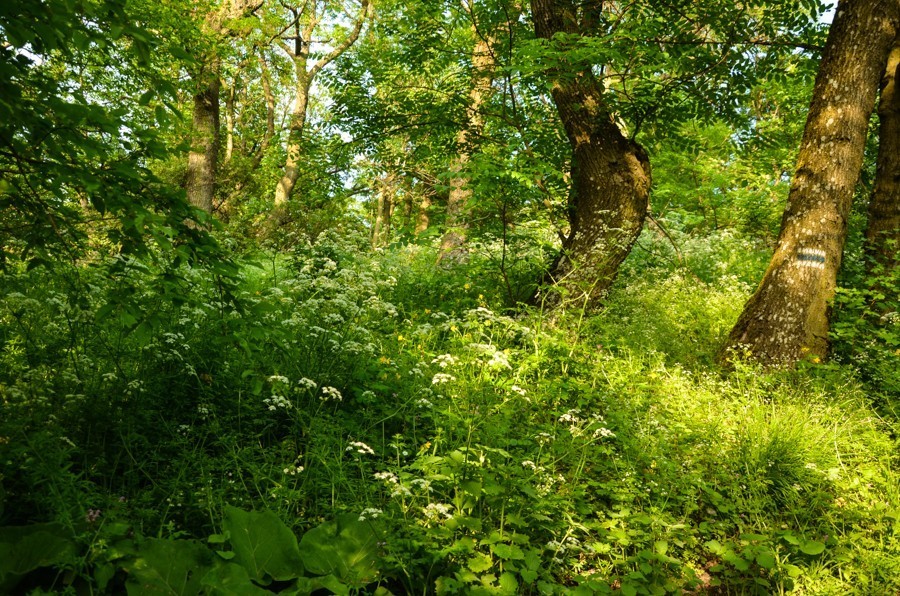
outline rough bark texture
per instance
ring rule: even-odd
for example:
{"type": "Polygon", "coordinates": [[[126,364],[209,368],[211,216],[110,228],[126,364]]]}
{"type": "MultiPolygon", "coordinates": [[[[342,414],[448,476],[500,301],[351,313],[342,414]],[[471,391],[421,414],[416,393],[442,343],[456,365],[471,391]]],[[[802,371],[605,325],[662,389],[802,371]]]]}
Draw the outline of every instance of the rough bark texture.
{"type": "Polygon", "coordinates": [[[216,176],[220,137],[219,129],[220,111],[219,97],[220,85],[217,69],[213,69],[213,73],[207,73],[202,87],[194,97],[193,114],[192,145],[189,154],[185,187],[188,199],[192,205],[208,212],[212,212],[215,192],[216,176]]]}
{"type": "Polygon", "coordinates": [[[467,110],[467,121],[457,134],[456,139],[459,152],[451,165],[452,177],[449,184],[450,188],[446,214],[446,231],[442,238],[438,261],[458,253],[465,242],[468,225],[466,213],[468,202],[473,193],[469,186],[470,178],[465,171],[471,158],[473,142],[483,134],[484,118],[481,112],[483,105],[489,98],[493,81],[494,59],[489,41],[479,37],[475,30],[476,40],[472,56],[472,73],[467,110]]]}
{"type": "MultiPolygon", "coordinates": [[[[191,141],[185,185],[187,197],[191,204],[208,212],[212,212],[216,186],[216,179],[220,140],[220,58],[213,52],[203,58],[204,67],[197,79],[198,90],[194,97],[191,141]]],[[[231,0],[223,3],[219,9],[207,14],[203,27],[214,36],[232,35],[226,24],[228,20],[235,19],[251,14],[261,6],[262,0],[231,0]]]]}
{"type": "Polygon", "coordinates": [[[868,124],[888,52],[895,37],[898,9],[897,0],[843,0],[839,4],[828,38],[817,77],[803,138],[775,253],[759,287],[745,307],[729,337],[729,347],[748,352],[755,359],[771,365],[790,365],[807,355],[823,359],[828,349],[829,301],[833,297],[845,239],[850,206],[862,163],[868,124]]]}
{"type": "Polygon", "coordinates": [[[868,224],[866,234],[867,248],[873,263],[879,265],[883,271],[890,271],[896,268],[900,259],[900,95],[896,90],[897,75],[900,70],[900,38],[895,38],[881,83],[881,97],[878,111],[880,123],[879,134],[879,146],[875,186],[870,200],[868,224]]]}
{"type": "MultiPolygon", "coordinates": [[[[570,232],[563,245],[563,253],[550,274],[556,290],[539,295],[537,299],[546,306],[556,306],[564,298],[591,307],[597,305],[611,285],[622,262],[629,253],[641,230],[647,212],[651,179],[648,155],[639,144],[625,136],[604,103],[603,86],[589,68],[576,72],[554,69],[548,73],[552,81],[551,93],[572,148],[570,206],[570,232]]],[[[590,35],[590,24],[600,9],[596,6],[577,8],[573,0],[531,0],[536,36],[549,40],[557,33],[590,35]]]]}

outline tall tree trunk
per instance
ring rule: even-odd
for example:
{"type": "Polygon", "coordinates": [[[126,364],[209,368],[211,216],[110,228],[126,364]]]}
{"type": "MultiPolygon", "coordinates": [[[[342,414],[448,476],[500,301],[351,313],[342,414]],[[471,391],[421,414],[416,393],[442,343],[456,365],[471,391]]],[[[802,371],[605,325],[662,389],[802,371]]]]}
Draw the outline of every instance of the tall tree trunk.
{"type": "Polygon", "coordinates": [[[869,214],[866,235],[867,251],[871,257],[873,265],[878,265],[883,272],[894,270],[900,260],[900,96],[896,89],[897,77],[900,72],[900,38],[895,38],[893,47],[889,55],[881,84],[881,97],[878,111],[880,123],[879,132],[879,145],[875,185],[869,204],[869,214]]]}
{"type": "Polygon", "coordinates": [[[226,143],[224,159],[226,163],[231,160],[234,152],[235,111],[236,89],[238,82],[237,75],[231,85],[227,90],[225,111],[226,123],[226,143]]]}
{"type": "MultiPolygon", "coordinates": [[[[621,264],[630,252],[641,231],[648,207],[651,179],[649,159],[641,145],[624,135],[605,103],[603,85],[589,68],[582,67],[577,73],[554,67],[548,73],[552,82],[551,94],[572,148],[570,202],[570,232],[563,245],[563,252],[549,276],[556,289],[537,296],[546,306],[556,306],[565,297],[590,307],[597,305],[613,281],[621,264]]],[[[536,36],[550,40],[554,34],[587,35],[590,31],[586,25],[600,8],[582,8],[583,15],[579,23],[579,11],[572,0],[531,0],[536,36]]]]}
{"type": "Polygon", "coordinates": [[[430,223],[429,212],[431,205],[431,198],[429,192],[427,191],[423,193],[418,208],[414,233],[417,236],[427,231],[430,223]]]}
{"type": "Polygon", "coordinates": [[[755,360],[774,365],[791,365],[808,354],[816,358],[824,358],[828,349],[829,300],[833,297],[844,245],[851,202],[862,164],[868,124],[887,56],[895,37],[899,7],[896,0],[840,0],[829,34],[816,81],[801,146],[775,253],[759,287],[746,305],[730,335],[728,347],[749,353],[755,360]]]}
{"type": "Polygon", "coordinates": [[[466,122],[456,135],[456,142],[459,152],[451,165],[450,170],[453,174],[450,180],[450,188],[446,214],[446,230],[442,239],[438,258],[438,262],[460,250],[465,242],[468,225],[467,218],[467,204],[472,195],[469,176],[466,169],[471,158],[473,145],[483,132],[484,120],[481,109],[490,96],[495,63],[489,41],[480,37],[475,29],[476,40],[472,56],[472,75],[468,101],[466,122]]]}
{"type": "MultiPolygon", "coordinates": [[[[188,200],[191,204],[208,212],[212,212],[216,186],[216,178],[220,140],[220,74],[221,58],[213,51],[202,59],[203,66],[200,73],[196,78],[198,90],[193,99],[193,111],[191,143],[185,185],[188,200]]],[[[209,33],[218,37],[235,34],[225,24],[227,20],[234,19],[251,14],[261,6],[263,0],[227,0],[216,10],[209,12],[206,16],[203,27],[209,33]]]]}
{"type": "Polygon", "coordinates": [[[284,206],[288,201],[299,177],[303,135],[306,119],[311,82],[307,76],[305,58],[301,60],[295,58],[296,73],[297,77],[295,92],[295,99],[290,124],[287,145],[287,153],[284,172],[276,187],[274,202],[276,209],[284,206]]]}
{"type": "Polygon", "coordinates": [[[185,186],[188,200],[194,206],[211,213],[213,208],[213,201],[215,193],[217,164],[220,141],[219,123],[220,119],[220,107],[219,98],[220,84],[217,64],[201,78],[202,86],[193,99],[192,142],[188,158],[188,165],[185,186]]]}
{"type": "Polygon", "coordinates": [[[377,248],[385,246],[389,244],[390,240],[392,217],[394,206],[394,196],[396,192],[396,175],[392,172],[388,172],[379,180],[378,189],[378,199],[373,228],[372,247],[377,248]]]}
{"type": "Polygon", "coordinates": [[[360,0],[360,8],[348,36],[309,67],[313,38],[322,17],[321,11],[324,7],[324,3],[320,4],[321,0],[308,0],[296,7],[281,3],[292,15],[292,25],[294,30],[293,45],[287,43],[283,37],[280,46],[293,61],[296,75],[295,96],[288,137],[284,172],[276,187],[274,200],[275,208],[273,215],[277,219],[290,198],[300,174],[300,160],[311,85],[320,71],[345,52],[355,43],[359,36],[366,19],[372,15],[372,6],[369,0],[360,0]]]}

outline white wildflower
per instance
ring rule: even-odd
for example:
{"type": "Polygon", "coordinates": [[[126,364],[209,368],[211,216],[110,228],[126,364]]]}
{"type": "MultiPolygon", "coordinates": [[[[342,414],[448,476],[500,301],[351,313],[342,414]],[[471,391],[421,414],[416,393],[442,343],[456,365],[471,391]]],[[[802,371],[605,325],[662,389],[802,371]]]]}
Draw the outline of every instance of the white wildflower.
{"type": "Polygon", "coordinates": [[[450,354],[441,354],[431,361],[432,364],[436,364],[443,369],[449,366],[456,364],[459,360],[450,354]]]}
{"type": "Polygon", "coordinates": [[[300,389],[314,390],[317,388],[317,384],[313,380],[303,377],[297,381],[297,388],[300,389]]]}
{"type": "Polygon", "coordinates": [[[433,385],[447,383],[456,380],[453,376],[448,374],[442,373],[438,373],[433,376],[432,382],[433,385]]]}
{"type": "Polygon", "coordinates": [[[574,425],[583,421],[576,415],[580,413],[580,410],[576,409],[571,409],[559,417],[559,422],[568,423],[574,425]]]}
{"type": "Polygon", "coordinates": [[[375,455],[374,450],[366,444],[362,442],[356,441],[352,441],[344,451],[355,451],[360,454],[367,455],[375,455]]]}
{"type": "Polygon", "coordinates": [[[385,481],[389,484],[398,484],[399,480],[397,476],[393,473],[384,471],[386,472],[379,472],[374,474],[374,477],[379,480],[385,481]]]}
{"type": "Polygon", "coordinates": [[[342,400],[342,396],[339,390],[333,387],[327,386],[322,386],[322,394],[319,399],[322,401],[329,401],[329,400],[341,402],[342,400]]]}
{"type": "Polygon", "coordinates": [[[437,521],[442,518],[446,518],[448,519],[452,517],[451,511],[452,511],[451,507],[448,505],[440,503],[431,503],[423,509],[423,511],[427,519],[432,522],[437,521]]]}
{"type": "Polygon", "coordinates": [[[380,509],[374,508],[365,508],[361,513],[358,519],[359,522],[365,521],[368,519],[374,519],[380,516],[384,512],[380,509]]]}
{"type": "Polygon", "coordinates": [[[605,427],[601,427],[593,431],[593,438],[613,438],[616,436],[614,432],[609,429],[605,427]]]}

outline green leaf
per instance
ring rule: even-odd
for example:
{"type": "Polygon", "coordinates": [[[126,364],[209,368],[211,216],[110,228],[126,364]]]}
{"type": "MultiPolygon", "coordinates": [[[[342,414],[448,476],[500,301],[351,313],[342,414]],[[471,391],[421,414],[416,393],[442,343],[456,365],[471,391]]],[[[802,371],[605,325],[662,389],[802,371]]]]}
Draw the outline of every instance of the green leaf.
{"type": "Polygon", "coordinates": [[[774,557],[772,553],[768,551],[764,551],[757,554],[756,559],[757,564],[761,567],[765,569],[770,569],[774,568],[776,562],[774,557]]]}
{"type": "Polygon", "coordinates": [[[524,560],[525,556],[523,550],[517,546],[504,544],[494,544],[491,549],[496,556],[505,560],[524,560]]]}
{"type": "Polygon", "coordinates": [[[469,560],[467,564],[468,569],[476,573],[481,573],[490,569],[493,565],[493,561],[489,555],[481,553],[477,553],[471,558],[469,560]]]}
{"type": "Polygon", "coordinates": [[[518,582],[514,574],[510,572],[505,572],[500,575],[498,582],[503,591],[508,594],[513,594],[517,593],[518,587],[518,582]]]}
{"type": "Polygon", "coordinates": [[[378,574],[376,563],[378,556],[378,536],[372,523],[368,521],[360,521],[357,514],[341,514],[333,521],[327,522],[306,532],[300,540],[300,555],[305,566],[311,573],[322,575],[334,575],[342,581],[353,586],[361,587],[376,579],[378,574]]]}
{"type": "Polygon", "coordinates": [[[825,549],[825,544],[821,542],[813,540],[805,540],[800,543],[799,547],[801,551],[805,554],[814,556],[822,553],[825,549]]]}
{"type": "Polygon", "coordinates": [[[270,578],[280,581],[290,580],[303,575],[304,567],[300,554],[296,537],[290,529],[271,511],[259,512],[247,512],[230,506],[225,509],[223,527],[230,536],[230,540],[235,554],[234,561],[244,567],[252,579],[259,581],[265,581],[270,578]]]}
{"type": "Polygon", "coordinates": [[[245,568],[233,563],[224,563],[216,566],[203,577],[200,583],[207,588],[205,592],[211,596],[263,596],[271,593],[253,584],[245,568]]]}
{"type": "Polygon", "coordinates": [[[75,544],[68,531],[59,524],[48,523],[22,526],[0,528],[0,590],[8,583],[13,584],[15,576],[22,576],[38,568],[66,564],[74,561],[75,553],[75,544]]]}
{"type": "Polygon", "coordinates": [[[201,587],[201,580],[211,567],[211,552],[199,542],[182,540],[148,539],[140,544],[136,558],[124,562],[122,566],[130,575],[125,587],[129,595],[173,595],[183,596],[199,594],[201,587]]]}
{"type": "Polygon", "coordinates": [[[750,567],[750,562],[746,560],[741,557],[729,552],[723,556],[723,560],[724,560],[732,565],[737,569],[741,571],[747,571],[750,567]]]}

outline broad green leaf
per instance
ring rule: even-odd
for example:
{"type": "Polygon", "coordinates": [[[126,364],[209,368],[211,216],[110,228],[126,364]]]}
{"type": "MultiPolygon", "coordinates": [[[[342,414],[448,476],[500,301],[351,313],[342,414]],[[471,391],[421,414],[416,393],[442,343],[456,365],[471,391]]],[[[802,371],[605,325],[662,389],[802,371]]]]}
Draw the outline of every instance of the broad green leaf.
{"type": "Polygon", "coordinates": [[[360,521],[356,514],[342,514],[332,521],[327,522],[306,532],[300,540],[300,556],[306,568],[312,573],[320,575],[334,575],[343,582],[358,587],[365,585],[377,578],[378,535],[370,521],[360,521]]]}
{"type": "Polygon", "coordinates": [[[810,555],[817,555],[822,553],[825,549],[825,544],[821,542],[813,540],[806,540],[801,542],[799,547],[801,551],[805,554],[810,555]]]}
{"type": "Polygon", "coordinates": [[[507,560],[523,560],[525,557],[524,553],[519,546],[503,544],[493,544],[492,549],[493,553],[499,558],[507,560]]]}
{"type": "Polygon", "coordinates": [[[514,574],[510,572],[503,572],[499,578],[499,584],[504,593],[509,594],[515,594],[518,589],[518,582],[514,574]]]}
{"type": "Polygon", "coordinates": [[[764,551],[757,554],[756,559],[757,564],[761,567],[766,569],[770,569],[774,568],[776,562],[774,557],[771,552],[764,551]]]}
{"type": "Polygon", "coordinates": [[[127,561],[122,565],[129,574],[129,578],[126,584],[128,594],[137,596],[148,595],[172,595],[185,596],[199,594],[202,586],[201,580],[211,568],[212,553],[199,542],[182,540],[148,539],[140,544],[136,558],[127,561]]]}
{"type": "Polygon", "coordinates": [[[475,573],[481,573],[491,568],[493,564],[493,562],[490,556],[482,553],[477,553],[471,558],[469,560],[467,564],[468,569],[475,573]]]}
{"type": "Polygon", "coordinates": [[[253,584],[245,568],[233,563],[225,563],[216,566],[202,578],[202,585],[206,587],[206,593],[212,596],[252,596],[269,594],[271,593],[253,584]]]}
{"type": "Polygon", "coordinates": [[[229,535],[232,546],[235,553],[234,562],[243,566],[253,580],[265,581],[269,578],[281,581],[289,580],[302,576],[304,571],[304,566],[299,553],[296,535],[272,512],[247,512],[231,506],[225,508],[224,529],[229,535]]]}
{"type": "Polygon", "coordinates": [[[73,561],[75,556],[75,544],[68,531],[62,525],[49,523],[26,526],[17,526],[0,528],[0,590],[8,584],[14,585],[15,577],[24,575],[38,568],[65,564],[73,561]]]}

